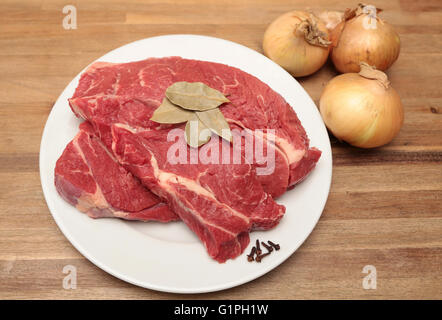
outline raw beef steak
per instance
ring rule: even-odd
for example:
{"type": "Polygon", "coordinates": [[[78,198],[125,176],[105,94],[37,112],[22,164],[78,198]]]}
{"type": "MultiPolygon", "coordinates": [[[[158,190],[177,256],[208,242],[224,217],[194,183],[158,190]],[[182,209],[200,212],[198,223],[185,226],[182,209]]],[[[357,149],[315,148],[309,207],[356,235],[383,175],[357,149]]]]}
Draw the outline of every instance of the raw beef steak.
{"type": "MultiPolygon", "coordinates": [[[[248,232],[254,229],[268,229],[274,227],[284,215],[284,207],[276,204],[272,198],[281,195],[288,188],[303,180],[315,166],[321,154],[319,150],[309,147],[309,140],[295,113],[282,97],[258,79],[238,69],[221,64],[172,57],[168,58],[154,58],[131,63],[117,64],[98,62],[89,67],[82,76],[74,95],[68,102],[76,115],[90,121],[103,149],[113,152],[109,156],[118,167],[116,161],[140,180],[142,184],[165,201],[169,206],[198,236],[206,247],[211,257],[221,262],[241,254],[249,242],[248,232]],[[220,109],[229,123],[231,129],[241,129],[241,133],[257,143],[263,141],[275,154],[274,170],[265,176],[255,174],[264,166],[253,158],[252,163],[245,161],[240,164],[172,164],[168,162],[167,151],[173,144],[178,144],[191,153],[182,135],[172,142],[166,138],[172,129],[183,129],[183,125],[160,125],[149,120],[153,112],[163,100],[166,88],[177,81],[202,82],[224,93],[231,102],[222,105],[220,109]]],[[[199,150],[225,146],[232,153],[232,145],[222,140],[213,139],[199,150]]]]}
{"type": "Polygon", "coordinates": [[[88,122],[81,124],[79,133],[67,146],[56,164],[55,173],[55,182],[56,188],[60,195],[79,210],[86,213],[92,218],[115,217],[129,220],[156,221],[166,222],[178,220],[178,216],[168,208],[166,204],[144,187],[140,183],[134,176],[117,163],[113,157],[106,149],[100,140],[95,137],[92,128],[88,122]]]}

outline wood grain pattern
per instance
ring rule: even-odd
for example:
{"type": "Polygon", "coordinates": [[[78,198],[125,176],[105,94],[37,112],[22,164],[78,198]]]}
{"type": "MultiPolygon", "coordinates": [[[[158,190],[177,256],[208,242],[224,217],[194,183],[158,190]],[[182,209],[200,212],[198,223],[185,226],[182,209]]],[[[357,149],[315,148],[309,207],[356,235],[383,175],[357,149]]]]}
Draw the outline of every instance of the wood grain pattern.
{"type": "MultiPolygon", "coordinates": [[[[68,1],[78,8],[78,30],[63,30],[62,25],[64,0],[1,0],[0,5],[0,235],[0,298],[70,298],[154,299],[159,298],[249,298],[287,299],[300,298],[418,298],[442,299],[442,89],[442,2],[437,0],[413,0],[371,1],[385,10],[383,17],[394,25],[400,34],[402,45],[399,59],[388,72],[392,84],[400,94],[405,108],[405,123],[399,135],[391,144],[377,150],[360,150],[341,143],[332,137],[334,169],[331,192],[321,219],[312,234],[297,252],[277,269],[251,283],[217,293],[181,296],[142,289],[119,280],[96,267],[75,250],[60,232],[47,209],[40,185],[38,169],[39,144],[46,119],[57,97],[68,83],[83,67],[110,50],[132,41],[161,34],[180,33],[204,34],[238,42],[260,52],[263,32],[272,20],[286,11],[299,8],[324,9],[342,9],[356,5],[360,1],[313,0],[290,1],[286,0],[225,0],[142,1],[138,0],[68,1]],[[68,264],[78,267],[78,287],[75,291],[62,289],[63,267],[68,264]],[[378,275],[377,290],[363,290],[362,285],[362,268],[368,264],[376,266],[378,275]]],[[[337,73],[329,63],[316,74],[298,80],[317,103],[324,85],[337,73]]]]}

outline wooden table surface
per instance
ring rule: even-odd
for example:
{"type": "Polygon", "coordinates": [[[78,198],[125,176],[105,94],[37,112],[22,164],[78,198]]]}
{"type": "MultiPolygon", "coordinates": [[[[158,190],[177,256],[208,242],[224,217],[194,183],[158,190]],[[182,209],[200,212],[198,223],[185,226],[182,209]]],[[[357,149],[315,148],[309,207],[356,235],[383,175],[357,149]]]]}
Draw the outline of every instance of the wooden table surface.
{"type": "MultiPolygon", "coordinates": [[[[405,110],[405,122],[400,134],[390,145],[374,150],[361,150],[339,143],[332,136],[333,156],[333,181],[327,204],[318,224],[308,239],[295,254],[279,267],[253,282],[221,292],[197,295],[180,295],[157,292],[133,286],[109,275],[84,258],[69,242],[58,229],[46,205],[40,185],[38,160],[41,135],[46,120],[56,99],[70,80],[88,64],[110,50],[135,40],[163,34],[184,33],[209,35],[235,41],[260,52],[263,33],[267,25],[280,14],[296,8],[327,9],[343,9],[354,6],[360,1],[314,0],[287,1],[283,0],[165,0],[109,0],[105,1],[1,0],[0,8],[0,298],[30,298],[67,299],[94,298],[105,299],[222,298],[226,299],[365,298],[373,299],[388,298],[442,298],[442,89],[442,2],[438,0],[401,0],[372,2],[386,11],[381,15],[393,25],[400,34],[402,44],[400,57],[388,72],[392,85],[400,94],[405,110]],[[65,290],[62,286],[64,265],[76,265],[78,274],[77,290],[65,290]],[[78,29],[64,30],[62,7],[72,3],[77,9],[78,29]],[[364,290],[362,284],[364,265],[374,265],[377,271],[377,290],[364,290]]],[[[329,63],[316,74],[298,80],[317,103],[326,82],[337,73],[329,63]]]]}

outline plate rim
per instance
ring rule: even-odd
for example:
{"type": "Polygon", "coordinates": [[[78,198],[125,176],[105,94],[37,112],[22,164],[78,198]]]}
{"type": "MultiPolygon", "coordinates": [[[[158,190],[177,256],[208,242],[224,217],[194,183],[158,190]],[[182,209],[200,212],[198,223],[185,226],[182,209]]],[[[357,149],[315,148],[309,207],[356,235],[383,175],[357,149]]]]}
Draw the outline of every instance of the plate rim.
{"type": "MultiPolygon", "coordinates": [[[[320,208],[320,214],[314,219],[314,223],[300,242],[284,257],[255,272],[251,272],[250,276],[246,276],[238,280],[229,281],[222,284],[189,289],[177,287],[163,286],[152,284],[146,284],[145,282],[134,279],[131,276],[114,271],[112,267],[105,264],[95,258],[80,244],[75,240],[59,217],[55,214],[49,196],[50,191],[45,181],[42,163],[43,159],[43,141],[47,139],[48,131],[48,122],[54,111],[54,106],[58,103],[66,89],[71,86],[76,79],[78,75],[82,74],[90,65],[110,54],[127,46],[133,45],[136,43],[152,39],[172,37],[189,37],[207,39],[226,42],[230,45],[238,46],[247,51],[251,51],[264,57],[281,71],[288,74],[289,73],[273,61],[262,54],[248,47],[232,41],[220,38],[209,36],[193,34],[167,34],[136,40],[111,50],[93,61],[80,71],[65,87],[56,100],[46,120],[40,144],[39,155],[39,172],[44,198],[51,214],[61,232],[78,252],[95,265],[104,271],[119,279],[137,286],[162,292],[185,294],[193,294],[215,292],[235,287],[252,281],[264,275],[279,266],[295,253],[310,235],[321,217],[329,196],[331,187],[333,166],[332,151],[329,136],[325,128],[325,134],[328,139],[327,150],[322,150],[322,152],[328,151],[330,155],[327,165],[330,169],[326,178],[327,196],[321,199],[320,208]]],[[[315,102],[297,80],[293,77],[294,82],[305,92],[306,96],[312,104],[316,106],[315,102]]],[[[315,110],[319,115],[319,110],[315,110]]]]}

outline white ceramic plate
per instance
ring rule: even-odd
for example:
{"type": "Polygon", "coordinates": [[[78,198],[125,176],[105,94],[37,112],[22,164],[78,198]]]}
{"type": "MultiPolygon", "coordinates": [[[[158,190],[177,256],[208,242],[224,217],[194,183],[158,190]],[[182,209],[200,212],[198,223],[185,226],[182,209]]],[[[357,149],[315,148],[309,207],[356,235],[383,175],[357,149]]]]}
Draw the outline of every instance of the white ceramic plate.
{"type": "Polygon", "coordinates": [[[197,237],[181,222],[165,224],[157,223],[128,222],[116,219],[104,219],[94,220],[79,212],[59,196],[54,185],[54,169],[56,161],[67,144],[77,133],[79,121],[72,113],[66,100],[72,96],[79,80],[80,74],[71,81],[57,100],[47,120],[42,139],[40,153],[40,172],[43,191],[49,208],[58,226],[71,243],[89,260],[105,271],[127,282],[147,288],[161,291],[181,293],[196,293],[216,291],[240,285],[265,274],[286,260],[304,241],[316,225],[327,199],[331,182],[332,168],[331,150],[328,135],[315,104],[295,79],[275,63],[259,53],[236,43],[211,37],[192,35],[169,35],[140,40],[116,49],[101,57],[98,61],[119,62],[129,62],[154,57],[176,56],[222,63],[236,67],[257,77],[281,95],[292,105],[306,130],[312,145],[322,150],[322,155],[315,169],[304,182],[277,200],[288,209],[280,224],[271,231],[251,233],[251,244],[258,238],[272,240],[281,244],[281,249],[259,263],[248,263],[244,254],[236,259],[220,264],[211,259],[197,237]]]}

